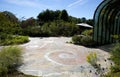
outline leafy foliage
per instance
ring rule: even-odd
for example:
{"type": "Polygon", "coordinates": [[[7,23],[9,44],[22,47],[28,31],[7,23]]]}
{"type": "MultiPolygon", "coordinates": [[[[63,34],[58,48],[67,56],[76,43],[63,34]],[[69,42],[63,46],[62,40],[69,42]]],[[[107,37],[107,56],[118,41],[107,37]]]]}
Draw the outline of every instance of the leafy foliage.
{"type": "Polygon", "coordinates": [[[1,37],[0,40],[0,45],[12,45],[25,43],[29,41],[28,36],[15,36],[7,34],[2,34],[0,37],[1,37]]]}
{"type": "Polygon", "coordinates": [[[20,25],[22,28],[28,27],[31,26],[31,27],[34,26],[38,26],[37,21],[32,17],[30,18],[26,19],[28,20],[23,20],[20,25]]]}
{"type": "Polygon", "coordinates": [[[95,42],[93,40],[91,36],[78,35],[76,35],[72,37],[72,41],[74,44],[85,45],[83,46],[94,47],[95,46],[95,42]]]}
{"type": "Polygon", "coordinates": [[[4,77],[5,76],[6,76],[8,72],[12,72],[12,71],[16,70],[16,69],[20,64],[21,66],[22,61],[22,57],[21,56],[22,52],[21,48],[14,46],[9,46],[11,47],[6,47],[2,48],[2,50],[0,52],[0,76],[4,77]]]}
{"type": "Polygon", "coordinates": [[[81,42],[81,40],[82,36],[74,35],[72,38],[72,42],[75,44],[80,44],[81,42]]]}
{"type": "Polygon", "coordinates": [[[97,63],[97,56],[96,52],[93,52],[89,53],[89,54],[86,59],[87,59],[87,63],[88,62],[95,68],[97,73],[99,76],[100,77],[105,77],[104,72],[101,66],[99,66],[101,65],[97,63]]]}
{"type": "MultiPolygon", "coordinates": [[[[66,10],[57,10],[55,11],[47,9],[47,10],[44,11],[38,14],[37,19],[35,19],[32,17],[25,20],[19,21],[17,17],[12,13],[7,11],[1,12],[0,13],[0,33],[2,36],[5,32],[5,34],[16,35],[22,35],[38,37],[47,36],[71,36],[75,35],[80,34],[83,29],[78,27],[76,24],[79,23],[84,22],[84,21],[83,21],[85,19],[85,22],[86,22],[87,22],[86,18],[84,18],[83,17],[83,20],[82,19],[70,16],[68,14],[66,10]]],[[[9,37],[7,36],[6,36],[4,37],[9,37]]]]}
{"type": "Polygon", "coordinates": [[[93,30],[92,29],[90,30],[86,30],[81,33],[83,35],[88,36],[92,36],[93,34],[93,30]]]}
{"type": "Polygon", "coordinates": [[[42,12],[37,16],[38,20],[41,24],[45,22],[49,22],[54,20],[58,20],[60,16],[61,11],[58,10],[54,11],[48,9],[42,12]]]}
{"type": "Polygon", "coordinates": [[[87,46],[94,46],[95,44],[95,43],[92,38],[91,36],[83,36],[81,39],[81,44],[87,46]]]}
{"type": "Polygon", "coordinates": [[[60,17],[62,20],[67,21],[68,21],[68,14],[66,10],[62,10],[60,17]]]}
{"type": "Polygon", "coordinates": [[[113,71],[119,70],[120,72],[120,55],[119,57],[120,53],[120,44],[118,44],[112,49],[111,54],[111,61],[112,59],[115,64],[116,65],[114,66],[119,68],[113,71]]]}
{"type": "Polygon", "coordinates": [[[74,34],[78,34],[79,33],[79,29],[78,26],[73,23],[65,22],[60,20],[58,21],[49,22],[47,23],[48,22],[45,23],[41,26],[34,26],[30,27],[30,26],[26,28],[23,28],[23,35],[36,36],[42,36],[46,37],[51,36],[73,36],[74,34]]]}
{"type": "Polygon", "coordinates": [[[15,15],[14,17],[12,13],[12,16],[11,13],[7,12],[8,13],[4,12],[6,13],[2,12],[0,12],[0,32],[2,32],[8,34],[19,34],[20,32],[20,26],[17,24],[19,24],[16,20],[15,15]],[[11,15],[9,15],[9,14],[10,14],[11,15]]]}
{"type": "Polygon", "coordinates": [[[19,22],[17,17],[12,13],[8,11],[5,11],[3,12],[7,19],[11,21],[11,22],[18,23],[19,22]]]}
{"type": "Polygon", "coordinates": [[[87,62],[88,62],[93,66],[97,64],[97,54],[95,52],[91,52],[87,57],[87,62]]]}
{"type": "Polygon", "coordinates": [[[94,25],[93,19],[89,19],[85,22],[88,24],[92,26],[94,25]]]}
{"type": "Polygon", "coordinates": [[[120,43],[117,43],[112,49],[111,54],[111,58],[110,59],[115,63],[113,64],[115,65],[111,66],[110,70],[111,68],[110,73],[109,71],[106,75],[106,77],[119,77],[120,75],[120,55],[119,57],[120,53],[120,43]]]}

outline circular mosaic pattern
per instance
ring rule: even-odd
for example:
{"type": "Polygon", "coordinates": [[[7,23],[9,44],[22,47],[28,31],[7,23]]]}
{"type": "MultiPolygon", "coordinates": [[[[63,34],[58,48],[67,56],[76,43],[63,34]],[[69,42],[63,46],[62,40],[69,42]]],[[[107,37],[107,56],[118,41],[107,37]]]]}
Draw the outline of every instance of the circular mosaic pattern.
{"type": "Polygon", "coordinates": [[[76,65],[80,64],[85,60],[82,60],[82,57],[78,54],[72,52],[58,51],[54,51],[56,52],[51,52],[46,54],[45,57],[50,61],[60,65],[76,65]]]}
{"type": "Polygon", "coordinates": [[[61,53],[57,56],[60,58],[67,59],[72,59],[78,57],[72,53],[61,53]]]}

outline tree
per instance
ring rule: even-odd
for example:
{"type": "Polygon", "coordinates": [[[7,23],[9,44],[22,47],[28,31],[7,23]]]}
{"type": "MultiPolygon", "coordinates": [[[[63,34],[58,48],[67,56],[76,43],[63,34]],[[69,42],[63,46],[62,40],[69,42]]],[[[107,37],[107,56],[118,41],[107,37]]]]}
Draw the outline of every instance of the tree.
{"type": "Polygon", "coordinates": [[[82,19],[81,17],[81,22],[84,23],[86,23],[86,18],[84,16],[82,19]]]}
{"type": "Polygon", "coordinates": [[[37,17],[39,22],[44,22],[53,21],[55,18],[55,12],[51,10],[47,9],[47,10],[40,13],[37,17]]]}
{"type": "Polygon", "coordinates": [[[60,16],[61,12],[60,10],[56,10],[54,13],[54,20],[60,20],[60,16]]]}
{"type": "Polygon", "coordinates": [[[9,14],[5,14],[7,13],[5,12],[0,12],[0,32],[6,33],[9,34],[17,34],[21,31],[19,31],[20,26],[17,24],[19,24],[16,20],[15,22],[16,17],[12,16],[13,14],[9,12],[7,12],[9,14]],[[10,14],[12,15],[7,15],[10,14]],[[14,20],[14,18],[15,18],[15,19],[14,20]]]}
{"type": "Polygon", "coordinates": [[[3,12],[7,19],[8,19],[12,22],[18,23],[18,18],[12,13],[8,11],[5,11],[3,12]]]}
{"type": "Polygon", "coordinates": [[[36,26],[37,25],[37,21],[32,17],[30,18],[29,18],[26,20],[22,21],[20,26],[23,28],[30,26],[36,26]]]}
{"type": "Polygon", "coordinates": [[[67,21],[68,21],[68,14],[66,10],[62,10],[60,17],[62,20],[67,21]]]}
{"type": "Polygon", "coordinates": [[[92,26],[94,25],[94,23],[93,19],[89,19],[85,22],[88,24],[92,26]]]}

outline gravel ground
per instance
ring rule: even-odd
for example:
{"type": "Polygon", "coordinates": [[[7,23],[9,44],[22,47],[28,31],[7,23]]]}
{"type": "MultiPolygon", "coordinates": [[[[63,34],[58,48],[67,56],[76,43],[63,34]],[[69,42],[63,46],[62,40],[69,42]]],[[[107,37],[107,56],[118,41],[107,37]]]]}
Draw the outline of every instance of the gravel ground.
{"type": "Polygon", "coordinates": [[[86,61],[86,56],[91,52],[96,52],[98,57],[101,57],[98,59],[98,63],[100,63],[102,68],[105,68],[104,72],[110,70],[108,69],[111,63],[111,62],[106,59],[110,56],[108,52],[103,49],[106,49],[106,46],[105,46],[98,48],[88,48],[83,46],[79,46],[71,44],[66,43],[66,42],[71,40],[71,38],[65,37],[57,37],[41,38],[35,37],[37,38],[30,38],[30,42],[29,42],[25,44],[19,46],[22,46],[24,49],[24,53],[23,55],[24,63],[18,70],[26,74],[37,76],[50,77],[98,77],[95,73],[95,69],[88,63],[86,61]],[[89,71],[92,70],[92,72],[89,71]]]}

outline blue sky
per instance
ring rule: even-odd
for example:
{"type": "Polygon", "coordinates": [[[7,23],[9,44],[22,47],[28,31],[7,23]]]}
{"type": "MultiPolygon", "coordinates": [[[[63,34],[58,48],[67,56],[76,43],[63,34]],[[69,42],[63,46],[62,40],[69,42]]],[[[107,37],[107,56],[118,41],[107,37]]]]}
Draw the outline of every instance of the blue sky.
{"type": "Polygon", "coordinates": [[[28,18],[32,17],[36,18],[38,14],[44,10],[48,9],[53,10],[61,10],[66,9],[69,15],[79,18],[85,17],[85,18],[89,19],[93,18],[94,12],[96,8],[103,0],[0,0],[0,11],[9,11],[16,15],[19,19],[23,17],[28,18]]]}

